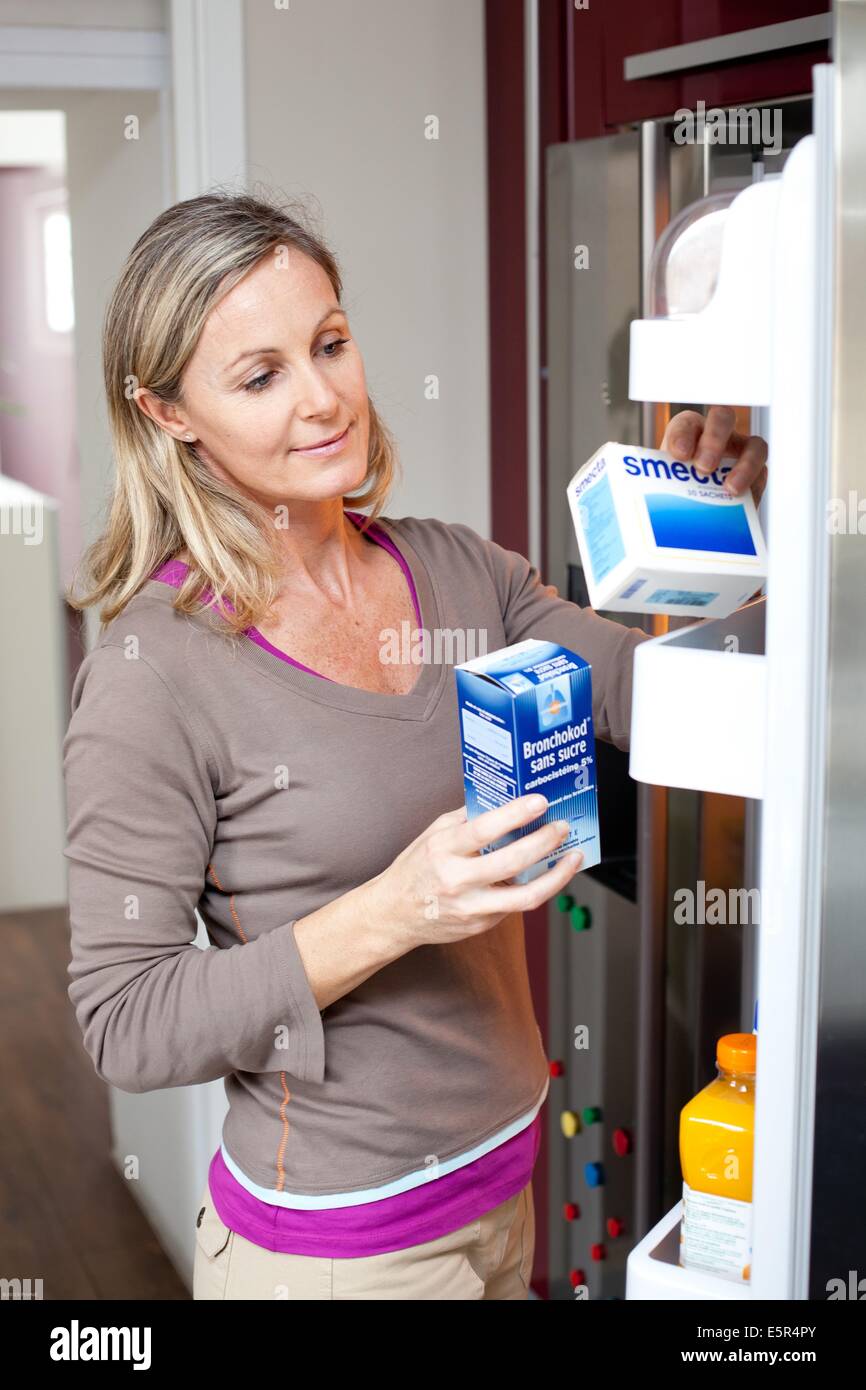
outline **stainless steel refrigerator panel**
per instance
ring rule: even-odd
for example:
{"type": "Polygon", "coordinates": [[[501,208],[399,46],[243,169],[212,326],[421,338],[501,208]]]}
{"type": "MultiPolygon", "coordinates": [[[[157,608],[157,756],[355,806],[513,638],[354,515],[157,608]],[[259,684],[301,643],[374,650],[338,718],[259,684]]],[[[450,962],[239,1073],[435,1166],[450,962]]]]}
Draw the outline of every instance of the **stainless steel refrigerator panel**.
{"type": "Polygon", "coordinates": [[[636,131],[598,139],[550,146],[546,153],[546,364],[547,380],[547,570],[550,575],[566,576],[568,563],[581,563],[564,491],[573,473],[607,439],[636,440],[640,422],[640,406],[628,398],[629,322],[640,314],[639,215],[639,137],[636,131]]]}
{"type": "Polygon", "coordinates": [[[830,492],[857,521],[840,532],[829,527],[829,628],[822,931],[813,1154],[809,1297],[827,1299],[831,1280],[840,1280],[844,1297],[862,1298],[866,1273],[866,1012],[866,823],[866,740],[862,726],[866,695],[866,634],[862,614],[866,582],[866,524],[860,515],[866,490],[864,366],[866,359],[866,227],[862,213],[866,202],[866,4],[861,0],[845,0],[835,10],[834,59],[838,72],[834,126],[836,143],[835,196],[836,260],[833,355],[833,403],[830,492]]]}
{"type": "MultiPolygon", "coordinates": [[[[624,1296],[626,1258],[634,1238],[635,1149],[621,1155],[613,1149],[614,1133],[633,1146],[636,1124],[636,1039],[638,955],[637,911],[634,899],[634,783],[628,783],[626,755],[610,747],[599,749],[599,785],[620,793],[600,809],[607,882],[592,871],[576,875],[570,887],[576,905],[589,908],[591,927],[575,931],[568,915],[549,905],[550,1053],[565,1060],[565,1076],[552,1079],[548,1118],[550,1142],[550,1297],[573,1298],[569,1272],[583,1271],[592,1299],[624,1296]],[[581,1117],[581,1132],[565,1139],[559,1121],[564,1110],[581,1117]],[[575,1048],[575,1028],[588,1027],[588,1048],[575,1048]],[[572,1221],[564,1216],[568,1202],[578,1205],[581,1214],[572,1221]],[[587,1182],[587,1171],[601,1179],[596,1187],[587,1182]]],[[[546,577],[574,600],[586,604],[579,558],[565,489],[573,473],[605,439],[639,439],[640,406],[628,398],[629,322],[640,313],[639,135],[637,131],[549,148],[546,154],[546,226],[547,532],[546,577]]]]}
{"type": "Polygon", "coordinates": [[[590,1299],[623,1297],[626,1259],[634,1240],[635,1089],[636,915],[634,904],[582,873],[575,876],[569,888],[579,922],[589,924],[577,931],[570,913],[551,908],[549,934],[551,1056],[564,1062],[564,1075],[552,1078],[547,1108],[550,1145],[550,1299],[575,1298],[569,1272],[582,1270],[590,1299]],[[561,1119],[564,1112],[578,1117],[580,1128],[571,1138],[562,1133],[561,1119]],[[568,1203],[579,1208],[572,1220],[565,1214],[568,1203]]]}

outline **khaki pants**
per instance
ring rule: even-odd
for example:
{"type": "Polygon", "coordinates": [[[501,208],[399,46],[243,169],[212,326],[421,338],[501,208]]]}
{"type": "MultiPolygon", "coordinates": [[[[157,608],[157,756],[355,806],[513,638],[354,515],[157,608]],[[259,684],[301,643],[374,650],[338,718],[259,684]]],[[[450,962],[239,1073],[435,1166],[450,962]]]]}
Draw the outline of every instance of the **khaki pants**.
{"type": "Polygon", "coordinates": [[[533,1259],[535,1230],[532,1184],[483,1216],[440,1238],[397,1251],[363,1257],[345,1258],[312,1257],[270,1251],[233,1232],[220,1220],[206,1182],[196,1212],[193,1298],[199,1300],[251,1299],[330,1300],[527,1300],[533,1259]]]}

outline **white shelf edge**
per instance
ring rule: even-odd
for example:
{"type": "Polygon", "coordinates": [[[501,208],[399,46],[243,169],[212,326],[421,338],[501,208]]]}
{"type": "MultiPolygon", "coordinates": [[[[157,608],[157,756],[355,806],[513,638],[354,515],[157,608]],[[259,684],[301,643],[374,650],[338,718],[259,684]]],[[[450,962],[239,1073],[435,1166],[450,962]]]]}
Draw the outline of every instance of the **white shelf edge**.
{"type": "Polygon", "coordinates": [[[627,1259],[626,1300],[750,1301],[752,1297],[751,1287],[722,1277],[683,1268],[676,1261],[682,1205],[681,1201],[657,1223],[631,1252],[627,1259]]]}

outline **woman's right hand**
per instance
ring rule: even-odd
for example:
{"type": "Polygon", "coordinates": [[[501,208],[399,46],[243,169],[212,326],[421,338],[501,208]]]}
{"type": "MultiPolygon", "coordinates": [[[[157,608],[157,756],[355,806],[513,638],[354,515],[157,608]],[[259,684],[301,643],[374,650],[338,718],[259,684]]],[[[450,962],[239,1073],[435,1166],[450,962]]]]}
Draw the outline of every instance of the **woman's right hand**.
{"type": "Polygon", "coordinates": [[[444,944],[486,932],[512,912],[533,911],[562,889],[583,862],[583,853],[574,850],[528,884],[507,884],[506,880],[550,855],[568,836],[568,822],[555,821],[484,855],[480,848],[538,818],[547,808],[547,799],[537,793],[523,796],[470,819],[464,806],[442,814],[399,854],[387,869],[363,886],[366,907],[379,928],[394,934],[406,952],[421,944],[444,944]]]}

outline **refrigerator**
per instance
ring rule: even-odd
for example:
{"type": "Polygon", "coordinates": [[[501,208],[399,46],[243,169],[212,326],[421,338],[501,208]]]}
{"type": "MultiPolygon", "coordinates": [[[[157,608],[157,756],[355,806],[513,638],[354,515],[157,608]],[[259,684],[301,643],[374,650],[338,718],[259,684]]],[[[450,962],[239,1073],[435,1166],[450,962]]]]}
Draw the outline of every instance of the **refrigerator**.
{"type": "Polygon", "coordinates": [[[582,605],[589,600],[565,496],[568,480],[606,439],[657,449],[671,414],[721,403],[736,408],[736,429],[769,441],[770,481],[759,510],[771,557],[765,592],[731,616],[714,622],[608,614],[651,633],[636,653],[630,750],[597,745],[603,865],[577,876],[548,910],[551,1082],[548,1108],[550,1298],[824,1300],[866,1273],[866,1006],[864,748],[856,720],[866,689],[866,640],[858,614],[866,582],[866,465],[856,443],[863,410],[866,160],[866,6],[855,0],[835,9],[831,63],[814,66],[812,92],[766,105],[762,137],[725,143],[683,134],[677,112],[601,138],[551,146],[545,168],[547,579],[582,605]],[[715,1075],[715,1042],[723,1033],[752,1031],[758,1004],[751,1280],[745,1284],[680,1267],[679,1112],[715,1075]],[[673,910],[678,888],[748,897],[752,919],[680,924],[673,910]]]}

